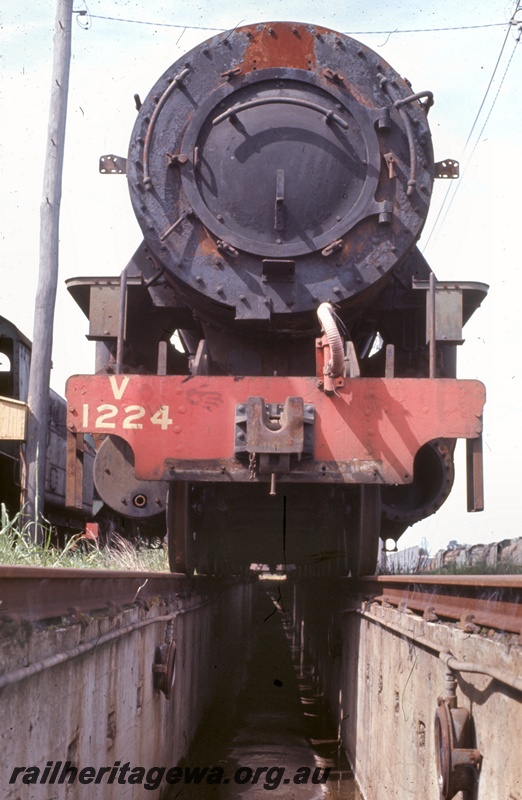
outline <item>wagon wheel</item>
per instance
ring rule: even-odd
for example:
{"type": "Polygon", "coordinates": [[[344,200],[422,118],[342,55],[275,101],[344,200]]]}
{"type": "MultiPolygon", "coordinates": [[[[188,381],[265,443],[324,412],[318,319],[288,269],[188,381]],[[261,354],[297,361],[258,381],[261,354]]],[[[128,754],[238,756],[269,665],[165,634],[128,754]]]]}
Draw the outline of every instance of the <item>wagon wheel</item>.
{"type": "Polygon", "coordinates": [[[168,547],[169,567],[171,572],[184,573],[190,576],[194,570],[194,563],[191,498],[190,485],[186,482],[174,482],[169,485],[166,506],[166,520],[168,547]]]}
{"type": "Polygon", "coordinates": [[[352,577],[375,574],[378,560],[380,534],[381,528],[381,497],[380,486],[371,484],[361,484],[359,488],[359,496],[352,535],[350,539],[350,569],[352,577]]]}

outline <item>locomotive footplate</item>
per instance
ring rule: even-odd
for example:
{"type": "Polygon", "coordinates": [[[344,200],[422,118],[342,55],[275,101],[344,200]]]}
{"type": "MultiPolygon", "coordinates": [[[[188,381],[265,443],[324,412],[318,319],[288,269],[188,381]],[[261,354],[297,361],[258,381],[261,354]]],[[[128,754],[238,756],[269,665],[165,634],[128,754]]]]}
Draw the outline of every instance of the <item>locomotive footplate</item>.
{"type": "Polygon", "coordinates": [[[67,426],[73,443],[76,435],[85,433],[104,434],[124,439],[133,451],[136,480],[241,481],[268,481],[274,472],[282,482],[406,484],[412,482],[414,457],[423,444],[440,438],[477,440],[481,435],[485,388],[479,381],[450,379],[347,378],[335,394],[328,395],[318,389],[315,377],[272,377],[99,375],[71,377],[67,386],[67,426]]]}

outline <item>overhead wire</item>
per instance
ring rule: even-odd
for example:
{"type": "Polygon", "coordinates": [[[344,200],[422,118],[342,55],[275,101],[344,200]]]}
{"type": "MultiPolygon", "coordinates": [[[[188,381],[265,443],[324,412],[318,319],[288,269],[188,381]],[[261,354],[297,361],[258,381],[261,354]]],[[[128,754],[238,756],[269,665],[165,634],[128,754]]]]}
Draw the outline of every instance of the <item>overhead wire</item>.
{"type": "MultiPolygon", "coordinates": [[[[83,9],[79,10],[76,9],[72,12],[84,16],[88,13],[89,19],[98,19],[108,21],[151,26],[158,27],[168,27],[192,30],[223,32],[227,29],[208,26],[203,26],[141,20],[108,16],[108,15],[91,14],[83,9]]],[[[423,33],[479,29],[493,27],[499,27],[509,23],[505,22],[500,22],[463,26],[453,26],[417,29],[399,29],[368,31],[364,30],[356,31],[343,31],[347,35],[370,35],[423,33]]]]}
{"type": "Polygon", "coordinates": [[[489,94],[499,67],[513,25],[519,25],[519,32],[496,93],[486,118],[464,167],[458,183],[450,181],[435,220],[428,237],[422,249],[426,251],[432,238],[435,233],[435,242],[439,230],[444,223],[456,196],[463,182],[464,178],[486,126],[489,120],[512,62],[514,55],[522,34],[522,25],[515,18],[521,7],[522,0],[517,0],[514,10],[508,24],[508,28],[489,82],[465,143],[463,153],[465,153],[489,94]]]}
{"type": "MultiPolygon", "coordinates": [[[[520,33],[516,41],[508,63],[485,121],[478,135],[463,171],[459,182],[455,185],[455,189],[440,224],[442,227],[451,208],[468,168],[472,161],[475,152],[494,108],[513,58],[517,46],[520,41],[520,33]]],[[[426,249],[432,236],[442,212],[445,202],[452,187],[450,183],[447,191],[431,232],[426,242],[425,249],[426,249]]]]}
{"type": "MultiPolygon", "coordinates": [[[[521,6],[522,0],[516,0],[515,8],[509,21],[462,26],[451,26],[431,28],[383,30],[369,31],[343,31],[347,35],[383,35],[424,33],[481,29],[508,25],[504,40],[491,77],[468,135],[464,148],[465,153],[481,114],[495,78],[498,69],[513,25],[519,24],[515,17],[521,6]]],[[[441,224],[445,221],[477,146],[493,110],[501,88],[510,66],[517,46],[520,40],[520,33],[512,52],[507,66],[490,109],[458,183],[450,181],[432,228],[423,248],[427,249],[431,240],[439,225],[439,221],[444,211],[441,224]]],[[[86,4],[86,0],[82,0],[86,9],[76,9],[72,12],[81,17],[87,16],[89,21],[87,25],[81,26],[88,30],[90,26],[90,20],[97,19],[114,22],[181,29],[180,40],[186,30],[196,30],[218,32],[225,32],[224,28],[142,20],[116,17],[105,15],[91,14],[86,4]]]]}
{"type": "Polygon", "coordinates": [[[88,15],[89,19],[98,19],[107,21],[143,25],[157,27],[167,27],[188,30],[186,29],[196,30],[222,32],[226,29],[208,26],[201,26],[160,22],[115,17],[104,15],[92,14],[84,9],[74,9],[73,13],[77,14],[81,17],[88,15]]]}
{"type": "Polygon", "coordinates": [[[487,98],[500,63],[503,54],[511,32],[511,27],[508,27],[501,49],[490,80],[471,128],[464,146],[464,150],[467,146],[474,131],[478,120],[487,98]]]}

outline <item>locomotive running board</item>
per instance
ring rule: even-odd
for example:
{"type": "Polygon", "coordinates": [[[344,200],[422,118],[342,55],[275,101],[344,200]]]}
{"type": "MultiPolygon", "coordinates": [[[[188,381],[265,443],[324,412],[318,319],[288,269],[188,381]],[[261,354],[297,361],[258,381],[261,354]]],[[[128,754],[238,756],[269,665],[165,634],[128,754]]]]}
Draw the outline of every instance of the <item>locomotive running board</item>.
{"type": "MultiPolygon", "coordinates": [[[[315,377],[269,377],[96,375],[71,377],[67,384],[67,426],[73,448],[75,435],[88,433],[118,436],[127,441],[134,453],[136,477],[141,480],[248,481],[252,476],[247,463],[235,454],[236,408],[250,398],[264,398],[266,403],[284,404],[287,397],[302,398],[304,408],[314,407],[313,455],[299,459],[295,456],[289,472],[278,477],[281,482],[406,484],[412,482],[414,457],[421,446],[434,439],[477,439],[481,436],[485,388],[479,381],[450,379],[359,378],[347,379],[333,396],[318,390],[315,377]]],[[[270,475],[255,475],[255,481],[269,481],[270,475]]],[[[480,476],[480,469],[475,469],[474,483],[480,476]]]]}

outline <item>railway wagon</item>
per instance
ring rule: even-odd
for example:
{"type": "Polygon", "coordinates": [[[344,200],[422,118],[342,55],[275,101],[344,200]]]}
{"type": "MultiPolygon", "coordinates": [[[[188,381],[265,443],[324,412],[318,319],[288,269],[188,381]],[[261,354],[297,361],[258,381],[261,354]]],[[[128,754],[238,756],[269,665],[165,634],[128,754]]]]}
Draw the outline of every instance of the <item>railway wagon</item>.
{"type": "MultiPolygon", "coordinates": [[[[14,518],[24,504],[25,471],[24,452],[29,410],[27,404],[32,345],[30,340],[9,320],[0,316],[0,502],[4,504],[10,519],[14,518]]],[[[93,487],[92,476],[93,448],[86,443],[82,457],[85,461],[82,485],[82,501],[76,509],[66,508],[66,406],[64,398],[50,389],[49,414],[45,467],[44,516],[54,526],[61,529],[79,530],[83,528],[86,519],[90,517],[93,509],[93,487]]]]}
{"type": "MultiPolygon", "coordinates": [[[[94,471],[97,490],[107,506],[138,520],[166,513],[171,570],[217,574],[243,569],[251,563],[288,563],[308,572],[354,575],[375,572],[380,537],[398,539],[408,526],[438,510],[452,489],[454,441],[468,440],[468,509],[478,511],[483,506],[481,430],[485,391],[481,382],[456,379],[456,348],[463,342],[462,327],[488,292],[484,284],[437,279],[417,247],[428,212],[434,179],[456,178],[459,164],[449,159],[435,162],[428,120],[432,92],[415,90],[376,53],[352,38],[315,24],[277,22],[248,25],[217,35],[193,49],[164,72],[143,102],[136,96],[138,113],[126,159],[109,153],[99,160],[102,174],[126,174],[133,208],[145,238],[126,266],[112,278],[72,278],[67,286],[89,320],[89,336],[96,344],[96,374],[70,377],[67,389],[69,448],[76,453],[78,437],[91,432],[99,441],[94,471]]],[[[69,503],[81,504],[78,474],[70,485],[69,503]]]]}

